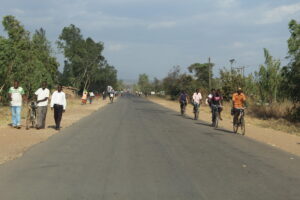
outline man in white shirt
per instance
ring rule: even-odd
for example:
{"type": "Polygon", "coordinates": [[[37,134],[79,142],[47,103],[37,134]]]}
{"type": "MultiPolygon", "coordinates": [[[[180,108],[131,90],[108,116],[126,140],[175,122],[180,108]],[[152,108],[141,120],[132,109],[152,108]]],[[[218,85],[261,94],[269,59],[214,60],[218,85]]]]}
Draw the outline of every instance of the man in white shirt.
{"type": "Polygon", "coordinates": [[[56,126],[55,130],[60,130],[60,125],[62,117],[62,113],[65,112],[67,103],[66,100],[66,96],[64,92],[62,90],[62,86],[60,85],[58,85],[57,90],[52,94],[51,101],[50,106],[51,104],[51,110],[55,109],[54,110],[54,118],[56,126]]]}
{"type": "Polygon", "coordinates": [[[96,95],[92,92],[89,92],[89,101],[91,105],[93,100],[93,99],[95,96],[96,95]]]}
{"type": "Polygon", "coordinates": [[[45,127],[45,123],[47,111],[48,105],[48,101],[50,93],[49,89],[47,89],[47,84],[48,83],[44,82],[42,83],[42,87],[38,89],[35,93],[35,94],[37,97],[37,129],[44,129],[45,127]]]}
{"type": "Polygon", "coordinates": [[[9,88],[9,95],[11,107],[12,117],[12,127],[20,129],[21,127],[21,109],[24,96],[25,93],[22,87],[19,87],[19,83],[18,81],[14,81],[14,86],[9,88]]]}
{"type": "MultiPolygon", "coordinates": [[[[194,113],[199,112],[200,103],[202,102],[202,96],[200,92],[199,93],[199,89],[196,89],[196,92],[194,93],[192,98],[194,106],[194,113]]],[[[195,114],[195,120],[197,119],[195,114]]]]}

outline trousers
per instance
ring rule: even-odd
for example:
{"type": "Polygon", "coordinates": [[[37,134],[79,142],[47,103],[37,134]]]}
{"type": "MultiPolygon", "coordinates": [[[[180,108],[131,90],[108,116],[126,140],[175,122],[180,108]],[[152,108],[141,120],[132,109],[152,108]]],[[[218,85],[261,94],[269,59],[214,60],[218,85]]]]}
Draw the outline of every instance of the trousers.
{"type": "Polygon", "coordinates": [[[54,118],[56,126],[56,128],[60,128],[61,120],[62,119],[63,107],[62,105],[54,104],[54,118]]]}
{"type": "Polygon", "coordinates": [[[45,128],[45,124],[47,112],[47,106],[40,106],[38,107],[37,108],[37,128],[45,128]]]}
{"type": "Polygon", "coordinates": [[[11,106],[12,118],[12,126],[20,126],[21,124],[21,106],[11,106]]]}

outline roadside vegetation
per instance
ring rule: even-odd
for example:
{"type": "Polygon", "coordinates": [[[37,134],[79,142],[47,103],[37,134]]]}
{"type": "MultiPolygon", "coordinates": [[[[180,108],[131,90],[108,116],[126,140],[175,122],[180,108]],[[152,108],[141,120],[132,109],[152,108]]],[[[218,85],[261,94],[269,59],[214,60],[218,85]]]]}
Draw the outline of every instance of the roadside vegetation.
{"type": "Polygon", "coordinates": [[[160,80],[156,78],[151,82],[147,74],[140,74],[138,83],[134,86],[134,90],[143,92],[146,95],[154,92],[159,95],[175,100],[178,98],[180,91],[185,90],[188,94],[192,95],[196,88],[200,88],[204,97],[206,97],[211,88],[221,89],[224,99],[230,107],[231,95],[235,92],[238,87],[241,87],[248,98],[248,106],[247,113],[254,117],[261,119],[276,122],[265,126],[280,126],[287,127],[293,125],[294,130],[299,130],[300,116],[300,25],[296,20],[291,20],[288,26],[290,33],[290,37],[287,41],[288,48],[287,57],[288,64],[283,67],[280,60],[273,57],[268,49],[263,49],[265,59],[264,63],[260,65],[258,71],[246,75],[244,72],[245,67],[233,67],[235,60],[233,59],[229,60],[231,65],[230,69],[224,68],[220,70],[218,74],[213,74],[214,63],[210,63],[210,59],[205,63],[194,63],[187,67],[188,73],[183,73],[180,66],[176,66],[172,68],[166,77],[160,80]]]}

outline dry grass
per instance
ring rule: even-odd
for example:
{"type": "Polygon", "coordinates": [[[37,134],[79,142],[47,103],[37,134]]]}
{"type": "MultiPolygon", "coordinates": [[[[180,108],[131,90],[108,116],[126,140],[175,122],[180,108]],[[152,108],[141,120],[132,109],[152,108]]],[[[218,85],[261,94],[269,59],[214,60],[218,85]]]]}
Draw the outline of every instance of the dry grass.
{"type": "Polygon", "coordinates": [[[251,104],[251,106],[249,108],[249,114],[252,116],[262,119],[287,119],[292,108],[293,108],[293,104],[291,102],[287,101],[280,103],[274,103],[270,105],[259,105],[251,104]]]}
{"type": "Polygon", "coordinates": [[[10,107],[6,106],[1,106],[0,109],[0,126],[7,126],[7,123],[8,125],[11,119],[11,116],[10,107]]]}

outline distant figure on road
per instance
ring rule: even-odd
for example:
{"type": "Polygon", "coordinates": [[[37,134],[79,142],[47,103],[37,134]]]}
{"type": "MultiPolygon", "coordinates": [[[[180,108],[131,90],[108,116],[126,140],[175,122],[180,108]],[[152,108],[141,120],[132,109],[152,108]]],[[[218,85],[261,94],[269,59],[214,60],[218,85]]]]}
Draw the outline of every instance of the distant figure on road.
{"type": "Polygon", "coordinates": [[[25,95],[25,93],[22,87],[19,87],[19,83],[18,81],[14,81],[14,86],[10,88],[8,93],[9,95],[11,107],[12,117],[12,127],[19,129],[21,128],[21,110],[23,99],[25,99],[24,93],[25,95]]]}
{"type": "Polygon", "coordinates": [[[55,127],[56,130],[60,130],[60,126],[63,112],[65,112],[67,103],[65,94],[62,90],[62,86],[60,85],[58,85],[57,90],[52,94],[51,103],[51,110],[55,109],[54,110],[54,118],[56,126],[55,127]]]}
{"type": "Polygon", "coordinates": [[[88,96],[88,92],[85,90],[84,89],[82,96],[81,101],[82,99],[82,105],[85,105],[87,101],[88,96]]]}
{"type": "Polygon", "coordinates": [[[104,90],[102,94],[103,100],[106,100],[106,92],[104,90]]]}
{"type": "Polygon", "coordinates": [[[38,89],[35,93],[35,94],[37,97],[37,124],[36,128],[39,129],[43,129],[45,128],[46,114],[47,116],[48,101],[50,94],[50,92],[48,88],[47,89],[47,84],[48,83],[44,82],[42,83],[42,87],[38,89]]]}
{"type": "Polygon", "coordinates": [[[109,96],[111,104],[112,103],[113,103],[114,98],[115,94],[115,91],[113,89],[111,92],[110,90],[109,96]]]}
{"type": "Polygon", "coordinates": [[[92,92],[89,92],[89,96],[88,100],[89,98],[89,103],[92,104],[93,99],[95,96],[96,95],[92,92]]]}

